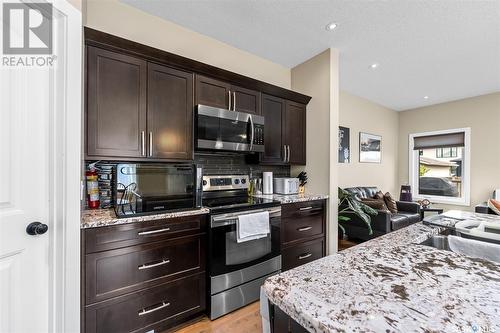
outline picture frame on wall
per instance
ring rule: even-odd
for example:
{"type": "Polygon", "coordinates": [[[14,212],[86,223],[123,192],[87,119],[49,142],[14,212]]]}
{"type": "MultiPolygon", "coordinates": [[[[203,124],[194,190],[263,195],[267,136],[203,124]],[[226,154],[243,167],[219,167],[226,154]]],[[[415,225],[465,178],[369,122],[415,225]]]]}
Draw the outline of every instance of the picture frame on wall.
{"type": "Polygon", "coordinates": [[[360,132],[359,137],[359,161],[362,163],[381,163],[381,159],[382,137],[378,135],[368,133],[360,132]]]}
{"type": "Polygon", "coordinates": [[[339,126],[339,131],[338,135],[339,135],[338,157],[338,163],[350,163],[350,129],[346,127],[339,126]]]}

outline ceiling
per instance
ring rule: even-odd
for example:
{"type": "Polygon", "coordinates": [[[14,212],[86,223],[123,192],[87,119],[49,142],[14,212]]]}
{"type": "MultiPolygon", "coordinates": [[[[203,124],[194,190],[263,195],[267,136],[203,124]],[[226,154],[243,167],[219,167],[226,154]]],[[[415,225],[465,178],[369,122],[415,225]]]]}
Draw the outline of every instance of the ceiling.
{"type": "Polygon", "coordinates": [[[330,47],[340,49],[340,79],[341,89],[395,110],[404,110],[493,92],[500,91],[500,0],[481,1],[425,0],[351,1],[323,0],[121,0],[126,3],[144,11],[290,68],[299,64],[330,47]],[[328,32],[324,27],[331,22],[337,23],[337,29],[328,32]],[[369,66],[374,63],[380,64],[375,70],[369,66]]]}

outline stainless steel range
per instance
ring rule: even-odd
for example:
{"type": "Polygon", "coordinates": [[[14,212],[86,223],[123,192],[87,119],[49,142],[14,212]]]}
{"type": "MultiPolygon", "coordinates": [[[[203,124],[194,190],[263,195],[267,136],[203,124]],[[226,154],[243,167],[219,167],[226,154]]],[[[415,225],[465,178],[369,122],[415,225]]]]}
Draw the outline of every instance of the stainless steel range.
{"type": "Polygon", "coordinates": [[[281,209],[280,202],[267,199],[249,197],[247,193],[249,181],[249,176],[203,176],[203,205],[210,208],[209,251],[209,262],[210,318],[214,319],[259,299],[260,287],[266,278],[281,271],[280,237],[281,223],[281,209]],[[241,239],[242,222],[249,218],[258,218],[255,225],[262,223],[266,224],[265,219],[268,218],[268,229],[261,234],[247,239],[241,239]]]}

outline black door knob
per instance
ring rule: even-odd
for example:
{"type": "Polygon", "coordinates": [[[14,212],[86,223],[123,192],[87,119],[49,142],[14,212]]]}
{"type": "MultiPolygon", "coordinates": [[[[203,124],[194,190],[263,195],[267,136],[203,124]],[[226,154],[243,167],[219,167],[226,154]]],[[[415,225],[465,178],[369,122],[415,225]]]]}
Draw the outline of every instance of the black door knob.
{"type": "Polygon", "coordinates": [[[32,222],[27,226],[26,231],[29,235],[39,235],[43,234],[48,231],[48,226],[45,224],[38,222],[32,222]]]}

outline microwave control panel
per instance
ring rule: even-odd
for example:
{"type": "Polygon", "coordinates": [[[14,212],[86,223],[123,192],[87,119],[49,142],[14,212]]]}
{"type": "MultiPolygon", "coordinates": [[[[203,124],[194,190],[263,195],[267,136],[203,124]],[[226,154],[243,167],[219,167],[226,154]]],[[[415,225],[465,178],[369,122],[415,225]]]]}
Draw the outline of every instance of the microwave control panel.
{"type": "Polygon", "coordinates": [[[258,145],[264,145],[264,126],[260,124],[255,124],[254,127],[254,137],[253,144],[258,145]]]}

